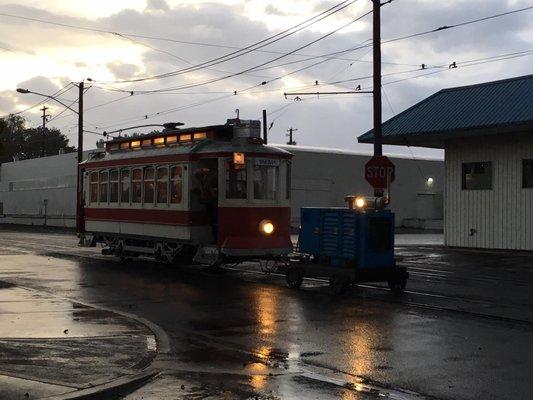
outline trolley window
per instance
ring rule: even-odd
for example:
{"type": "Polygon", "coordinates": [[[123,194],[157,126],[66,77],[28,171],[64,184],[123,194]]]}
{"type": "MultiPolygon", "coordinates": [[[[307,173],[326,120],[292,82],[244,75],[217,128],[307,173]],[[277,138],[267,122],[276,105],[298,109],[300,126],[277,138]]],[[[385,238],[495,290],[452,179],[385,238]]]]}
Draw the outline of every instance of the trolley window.
{"type": "Polygon", "coordinates": [[[227,160],[225,163],[226,185],[226,199],[247,199],[247,180],[246,167],[242,166],[234,165],[231,161],[227,160]]]}
{"type": "Polygon", "coordinates": [[[140,169],[134,169],[132,172],[132,203],[141,203],[142,197],[142,170],[140,169]]]}
{"type": "Polygon", "coordinates": [[[254,199],[261,200],[276,200],[277,198],[279,175],[279,160],[268,160],[256,159],[253,168],[253,177],[254,199]]]}
{"type": "Polygon", "coordinates": [[[108,171],[102,171],[100,172],[99,181],[99,202],[102,203],[107,203],[108,201],[108,171]]]}
{"type": "Polygon", "coordinates": [[[119,175],[118,170],[110,170],[109,175],[109,202],[112,203],[117,203],[118,201],[119,179],[119,175]]]}
{"type": "Polygon", "coordinates": [[[159,167],[157,170],[157,204],[168,204],[168,167],[159,167]]]}
{"type": "Polygon", "coordinates": [[[144,196],[143,203],[146,204],[153,204],[154,202],[154,168],[152,167],[145,167],[144,174],[144,196]]]}
{"type": "Polygon", "coordinates": [[[173,204],[180,204],[182,201],[182,166],[172,166],[170,169],[170,202],[173,204]]]}
{"type": "Polygon", "coordinates": [[[90,177],[90,202],[93,203],[97,203],[98,201],[98,172],[91,172],[90,177]]]}
{"type": "Polygon", "coordinates": [[[120,202],[124,204],[129,204],[130,200],[131,183],[130,180],[130,173],[129,169],[122,169],[120,173],[120,183],[121,187],[120,202]]]}

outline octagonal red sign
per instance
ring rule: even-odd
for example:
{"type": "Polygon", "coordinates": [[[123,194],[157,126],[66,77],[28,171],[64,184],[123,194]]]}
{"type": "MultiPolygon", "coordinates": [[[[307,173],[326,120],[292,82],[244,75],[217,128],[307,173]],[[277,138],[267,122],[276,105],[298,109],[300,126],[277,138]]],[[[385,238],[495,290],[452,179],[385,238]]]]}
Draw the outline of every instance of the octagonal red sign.
{"type": "Polygon", "coordinates": [[[375,156],[365,164],[365,178],[370,184],[373,188],[378,189],[383,189],[387,188],[387,184],[389,184],[393,182],[395,178],[395,167],[393,163],[385,156],[375,156]]]}

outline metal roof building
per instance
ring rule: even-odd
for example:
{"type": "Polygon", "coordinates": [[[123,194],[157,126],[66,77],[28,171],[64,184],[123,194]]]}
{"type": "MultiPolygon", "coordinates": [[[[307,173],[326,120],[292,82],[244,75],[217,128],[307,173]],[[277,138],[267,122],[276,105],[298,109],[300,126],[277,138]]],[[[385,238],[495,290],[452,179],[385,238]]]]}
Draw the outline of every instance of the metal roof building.
{"type": "MultiPolygon", "coordinates": [[[[418,146],[445,149],[445,243],[450,246],[488,248],[533,250],[533,74],[509,79],[468,86],[445,89],[440,91],[392,118],[383,124],[383,144],[418,146]]],[[[369,131],[358,138],[361,143],[373,143],[373,132],[369,131]]]]}

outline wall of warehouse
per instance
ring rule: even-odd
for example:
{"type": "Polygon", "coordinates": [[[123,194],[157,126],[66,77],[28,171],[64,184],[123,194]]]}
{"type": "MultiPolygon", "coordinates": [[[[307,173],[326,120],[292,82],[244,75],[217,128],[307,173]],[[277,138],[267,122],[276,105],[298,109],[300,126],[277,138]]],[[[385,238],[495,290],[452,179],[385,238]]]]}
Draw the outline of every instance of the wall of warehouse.
{"type": "Polygon", "coordinates": [[[445,203],[445,244],[449,246],[500,249],[533,250],[533,188],[522,188],[522,159],[533,159],[533,136],[530,134],[521,136],[513,135],[512,139],[505,137],[489,137],[454,140],[447,143],[445,151],[446,188],[445,203]],[[492,188],[485,190],[462,190],[462,164],[471,162],[492,162],[492,188]]]}
{"type": "Polygon", "coordinates": [[[70,153],[59,155],[0,164],[0,223],[6,223],[68,227],[75,227],[76,199],[76,153],[70,153]]]}
{"type": "MultiPolygon", "coordinates": [[[[0,166],[0,223],[13,223],[70,227],[75,227],[76,153],[5,163],[0,166]]],[[[305,206],[344,207],[344,196],[348,194],[372,194],[371,188],[364,179],[363,170],[365,163],[371,158],[371,154],[351,152],[339,150],[289,146],[279,146],[294,153],[292,172],[292,202],[291,223],[293,227],[299,227],[300,208],[305,206]]],[[[391,157],[396,166],[396,180],[393,184],[391,208],[396,212],[396,226],[442,229],[443,205],[444,164],[442,160],[419,159],[391,157]],[[429,177],[433,178],[433,184],[428,186],[427,181],[429,177]]]]}
{"type": "MultiPolygon", "coordinates": [[[[369,153],[308,147],[277,145],[294,154],[292,172],[292,199],[291,226],[296,227],[300,225],[300,207],[318,206],[329,207],[345,207],[344,197],[349,194],[373,195],[373,190],[364,178],[364,166],[373,155],[369,153]]],[[[396,214],[396,226],[429,229],[442,229],[443,217],[444,161],[439,159],[419,158],[400,156],[388,156],[396,166],[396,178],[391,188],[391,208],[396,214]],[[433,178],[432,184],[428,184],[428,178],[433,178]]]]}

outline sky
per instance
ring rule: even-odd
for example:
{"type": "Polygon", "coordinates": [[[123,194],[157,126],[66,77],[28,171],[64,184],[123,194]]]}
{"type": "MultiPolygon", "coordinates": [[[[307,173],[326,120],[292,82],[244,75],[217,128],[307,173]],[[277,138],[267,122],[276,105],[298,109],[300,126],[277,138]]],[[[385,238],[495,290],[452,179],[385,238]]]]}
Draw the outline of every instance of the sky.
{"type": "MultiPolygon", "coordinates": [[[[372,15],[362,16],[373,8],[371,0],[360,0],[316,23],[307,24],[287,37],[227,61],[221,57],[284,31],[338,4],[341,0],[61,0],[0,0],[0,85],[0,116],[25,110],[44,99],[35,95],[16,93],[16,87],[51,95],[68,85],[69,90],[57,97],[62,102],[75,108],[79,90],[69,83],[85,80],[84,129],[100,132],[140,125],[179,121],[190,127],[225,123],[226,119],[235,117],[237,108],[241,119],[260,119],[263,108],[268,111],[269,143],[285,143],[288,128],[294,128],[297,145],[337,148],[369,152],[372,146],[357,143],[357,137],[372,128],[372,96],[367,94],[318,95],[285,97],[284,92],[299,91],[309,92],[353,91],[359,84],[363,90],[372,90],[372,52],[369,46],[372,34],[372,15]],[[220,62],[159,79],[125,82],[181,70],[218,58],[220,62]],[[55,25],[19,18],[15,16],[51,22],[55,25]]],[[[473,84],[533,73],[533,10],[526,11],[412,38],[385,43],[392,39],[531,6],[533,0],[395,0],[382,6],[383,114],[384,121],[443,88],[473,84]],[[458,69],[447,68],[455,61],[458,69]],[[421,71],[422,63],[430,69],[421,71]]],[[[51,116],[47,126],[58,128],[69,137],[71,144],[77,145],[77,116],[50,99],[46,105],[51,116]]],[[[385,153],[443,157],[442,150],[385,146],[385,153]]],[[[31,127],[41,123],[39,106],[21,113],[31,127]]],[[[100,135],[86,132],[85,148],[93,148],[100,135]]],[[[141,128],[140,133],[154,128],[141,128]]]]}

